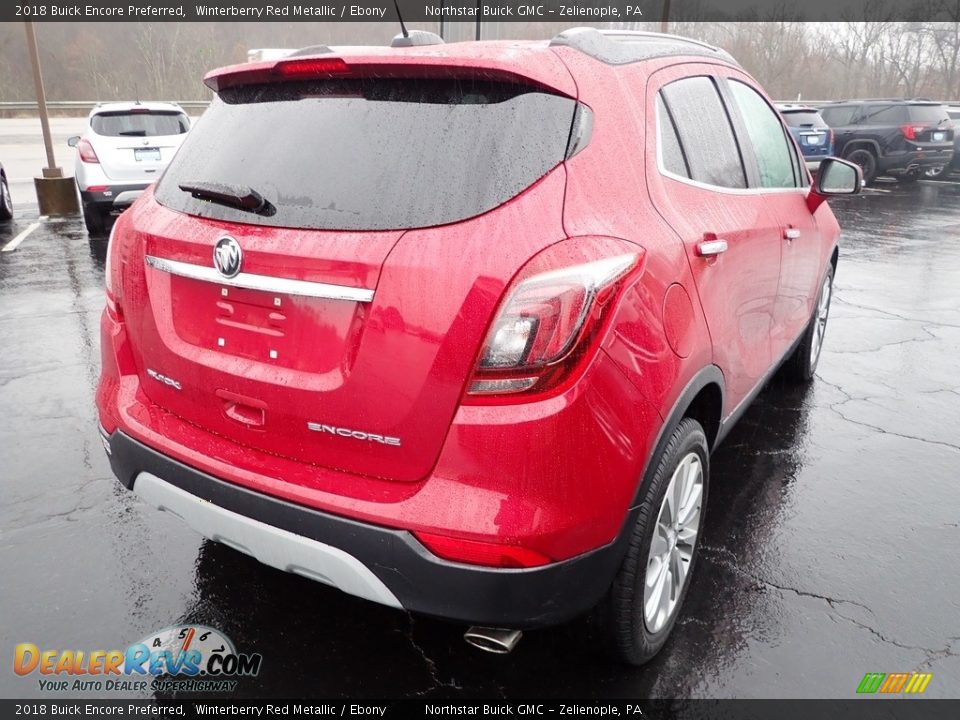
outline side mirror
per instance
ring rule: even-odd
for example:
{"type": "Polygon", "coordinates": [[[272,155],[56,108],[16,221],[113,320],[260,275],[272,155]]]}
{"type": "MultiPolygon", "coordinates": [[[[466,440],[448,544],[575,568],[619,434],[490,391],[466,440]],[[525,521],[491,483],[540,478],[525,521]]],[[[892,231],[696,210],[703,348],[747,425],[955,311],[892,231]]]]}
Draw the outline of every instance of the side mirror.
{"type": "Polygon", "coordinates": [[[75,147],[79,144],[80,136],[73,136],[67,139],[67,145],[70,147],[75,147]]]}
{"type": "Polygon", "coordinates": [[[862,171],[858,166],[848,161],[830,157],[823,160],[820,165],[814,183],[807,200],[809,209],[812,213],[830,196],[850,195],[859,193],[862,187],[862,171]]]}

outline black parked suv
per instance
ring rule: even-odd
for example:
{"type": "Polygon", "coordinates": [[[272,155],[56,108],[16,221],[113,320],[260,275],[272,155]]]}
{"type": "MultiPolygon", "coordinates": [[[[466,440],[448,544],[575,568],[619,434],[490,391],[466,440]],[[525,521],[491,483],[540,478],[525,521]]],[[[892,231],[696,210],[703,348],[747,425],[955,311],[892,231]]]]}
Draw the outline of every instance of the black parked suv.
{"type": "Polygon", "coordinates": [[[925,177],[929,179],[940,180],[945,180],[952,173],[960,172],[960,131],[960,105],[948,105],[946,110],[953,125],[954,135],[954,155],[952,161],[941,168],[940,167],[928,169],[925,173],[925,177]]]}
{"type": "Polygon", "coordinates": [[[952,162],[954,151],[954,129],[943,104],[927,100],[849,100],[829,104],[820,109],[824,120],[835,131],[835,154],[861,166],[865,185],[871,182],[879,175],[893,176],[902,182],[913,182],[928,171],[944,167],[952,162]]]}

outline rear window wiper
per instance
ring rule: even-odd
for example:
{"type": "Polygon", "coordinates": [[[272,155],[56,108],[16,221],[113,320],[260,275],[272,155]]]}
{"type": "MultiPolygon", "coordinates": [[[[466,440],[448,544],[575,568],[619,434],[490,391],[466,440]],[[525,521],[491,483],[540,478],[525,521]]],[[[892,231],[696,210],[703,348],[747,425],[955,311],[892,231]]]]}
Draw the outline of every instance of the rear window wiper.
{"type": "Polygon", "coordinates": [[[267,216],[274,215],[276,208],[260,194],[249,186],[207,182],[185,182],[178,185],[180,190],[191,194],[193,198],[212,202],[244,211],[267,216]]]}

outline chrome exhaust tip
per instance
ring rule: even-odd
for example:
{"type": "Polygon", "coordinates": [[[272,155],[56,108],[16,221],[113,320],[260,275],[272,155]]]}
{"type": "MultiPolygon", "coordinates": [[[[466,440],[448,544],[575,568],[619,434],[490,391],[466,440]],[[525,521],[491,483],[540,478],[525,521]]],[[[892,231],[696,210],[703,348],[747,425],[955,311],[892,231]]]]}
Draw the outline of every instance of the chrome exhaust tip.
{"type": "Polygon", "coordinates": [[[486,652],[497,654],[508,654],[515,648],[522,636],[522,631],[501,628],[481,627],[470,627],[464,634],[464,640],[470,645],[486,652]]]}

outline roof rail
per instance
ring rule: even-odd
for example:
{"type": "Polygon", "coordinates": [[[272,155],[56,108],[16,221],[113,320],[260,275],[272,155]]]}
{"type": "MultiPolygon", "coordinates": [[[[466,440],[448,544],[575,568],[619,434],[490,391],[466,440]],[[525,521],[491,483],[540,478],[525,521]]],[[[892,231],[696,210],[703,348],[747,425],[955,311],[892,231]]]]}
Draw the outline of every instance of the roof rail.
{"type": "Polygon", "coordinates": [[[887,97],[883,98],[855,98],[831,101],[831,103],[846,103],[869,102],[921,102],[940,103],[940,101],[925,97],[887,97]]]}
{"type": "Polygon", "coordinates": [[[718,58],[737,65],[733,58],[722,49],[694,39],[674,35],[643,31],[603,30],[587,27],[579,27],[565,30],[554,37],[548,44],[552,47],[571,47],[607,64],[617,65],[663,57],[682,55],[691,55],[718,58]]]}

